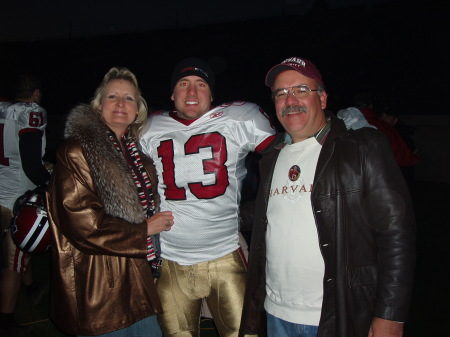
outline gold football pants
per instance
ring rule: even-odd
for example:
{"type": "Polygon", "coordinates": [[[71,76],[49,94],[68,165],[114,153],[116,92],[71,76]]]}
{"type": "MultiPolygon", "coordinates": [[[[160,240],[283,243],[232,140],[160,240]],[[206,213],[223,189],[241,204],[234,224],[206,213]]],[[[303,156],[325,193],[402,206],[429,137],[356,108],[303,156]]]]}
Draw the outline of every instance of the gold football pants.
{"type": "Polygon", "coordinates": [[[175,262],[163,259],[161,269],[161,276],[157,283],[157,289],[162,305],[164,314],[159,315],[158,319],[165,337],[195,337],[199,336],[200,315],[202,299],[205,298],[221,337],[237,337],[239,329],[242,311],[246,276],[246,265],[239,249],[218,259],[187,266],[181,265],[175,262]]]}

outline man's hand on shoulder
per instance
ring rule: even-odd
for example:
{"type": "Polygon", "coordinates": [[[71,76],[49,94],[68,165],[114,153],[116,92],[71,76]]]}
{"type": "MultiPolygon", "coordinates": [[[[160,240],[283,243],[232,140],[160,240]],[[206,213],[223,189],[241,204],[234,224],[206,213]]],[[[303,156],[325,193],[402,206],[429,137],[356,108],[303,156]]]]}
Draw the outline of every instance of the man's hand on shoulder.
{"type": "Polygon", "coordinates": [[[394,321],[384,319],[376,317],[374,317],[369,332],[368,337],[403,337],[403,330],[404,324],[394,321]]]}

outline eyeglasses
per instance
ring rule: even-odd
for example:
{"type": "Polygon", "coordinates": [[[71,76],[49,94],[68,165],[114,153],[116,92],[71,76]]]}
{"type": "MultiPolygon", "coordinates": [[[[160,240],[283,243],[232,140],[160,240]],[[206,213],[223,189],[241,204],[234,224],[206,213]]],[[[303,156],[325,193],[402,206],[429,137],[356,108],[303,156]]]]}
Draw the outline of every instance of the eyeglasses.
{"type": "Polygon", "coordinates": [[[278,89],[272,93],[272,97],[275,102],[279,102],[286,99],[289,95],[290,92],[292,92],[292,95],[298,99],[303,98],[305,98],[309,96],[310,92],[315,91],[319,91],[319,89],[310,89],[309,86],[305,85],[297,85],[299,86],[294,86],[286,88],[278,89]]]}

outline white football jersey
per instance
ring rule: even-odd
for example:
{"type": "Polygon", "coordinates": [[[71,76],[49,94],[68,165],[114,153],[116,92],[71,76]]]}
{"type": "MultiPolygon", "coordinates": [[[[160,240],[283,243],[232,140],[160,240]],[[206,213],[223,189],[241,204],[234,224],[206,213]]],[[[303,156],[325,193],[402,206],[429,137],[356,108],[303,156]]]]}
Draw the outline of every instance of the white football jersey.
{"type": "Polygon", "coordinates": [[[42,157],[45,151],[46,142],[45,133],[45,129],[47,122],[46,112],[42,107],[35,103],[17,102],[19,103],[0,102],[0,205],[7,208],[12,209],[17,198],[27,191],[36,187],[27,177],[23,171],[19,149],[19,136],[24,133],[29,132],[38,132],[42,134],[42,157]]]}
{"type": "Polygon", "coordinates": [[[246,174],[245,157],[250,151],[261,151],[272,141],[275,131],[262,109],[253,103],[243,102],[234,102],[216,107],[188,125],[172,117],[172,112],[165,112],[151,116],[141,139],[142,149],[154,160],[159,180],[158,190],[161,197],[161,211],[172,210],[174,217],[174,225],[170,231],[161,233],[161,248],[163,257],[183,265],[190,265],[222,257],[238,248],[239,205],[242,181],[246,174]]]}

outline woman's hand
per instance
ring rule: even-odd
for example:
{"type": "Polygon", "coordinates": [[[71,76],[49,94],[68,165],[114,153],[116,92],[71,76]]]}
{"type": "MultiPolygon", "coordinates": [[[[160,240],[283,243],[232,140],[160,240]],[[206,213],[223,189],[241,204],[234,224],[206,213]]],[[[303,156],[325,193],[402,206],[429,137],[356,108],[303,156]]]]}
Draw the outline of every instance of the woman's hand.
{"type": "Polygon", "coordinates": [[[173,220],[174,218],[171,211],[162,211],[164,212],[159,212],[154,214],[150,218],[146,219],[147,223],[147,235],[153,235],[159,233],[163,231],[169,231],[175,222],[173,220]]]}

